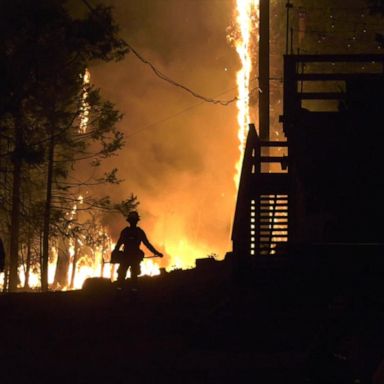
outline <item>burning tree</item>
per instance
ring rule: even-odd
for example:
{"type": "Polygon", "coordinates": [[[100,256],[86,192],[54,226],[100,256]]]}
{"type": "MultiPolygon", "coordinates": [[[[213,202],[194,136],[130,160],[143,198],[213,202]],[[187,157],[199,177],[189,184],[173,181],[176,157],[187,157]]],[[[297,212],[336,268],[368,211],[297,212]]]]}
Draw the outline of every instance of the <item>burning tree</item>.
{"type": "MultiPolygon", "coordinates": [[[[69,179],[76,170],[76,164],[88,160],[94,168],[100,165],[101,160],[110,156],[123,146],[123,135],[115,127],[121,116],[111,103],[102,99],[99,91],[89,84],[85,87],[83,75],[89,64],[96,60],[108,61],[121,59],[127,51],[126,45],[117,35],[118,29],[111,16],[111,9],[101,6],[81,19],[73,18],[63,2],[58,0],[1,1],[0,10],[1,17],[0,40],[1,53],[0,66],[5,81],[0,93],[0,116],[1,136],[0,141],[3,209],[2,214],[2,230],[9,234],[9,290],[15,290],[18,283],[19,252],[30,239],[36,237],[36,233],[28,232],[28,228],[38,231],[41,238],[41,283],[44,290],[48,288],[49,239],[57,217],[69,210],[74,199],[78,199],[78,188],[90,185],[90,177],[87,182],[73,182],[69,179]],[[87,107],[87,130],[79,129],[83,121],[85,90],[87,107]]],[[[97,182],[117,182],[116,169],[98,178],[97,182]]],[[[92,207],[99,206],[95,199],[88,203],[92,207]]]]}
{"type": "Polygon", "coordinates": [[[98,268],[101,275],[103,274],[105,260],[110,253],[111,249],[111,239],[103,223],[108,220],[108,215],[116,213],[127,212],[137,207],[138,204],[136,196],[132,196],[120,203],[113,203],[107,198],[97,201],[97,206],[90,208],[89,203],[81,197],[74,203],[71,211],[62,215],[63,211],[55,211],[58,215],[52,226],[53,230],[51,231],[56,242],[57,253],[56,268],[54,280],[54,285],[56,289],[65,288],[74,288],[78,264],[82,263],[94,270],[98,268]]]}

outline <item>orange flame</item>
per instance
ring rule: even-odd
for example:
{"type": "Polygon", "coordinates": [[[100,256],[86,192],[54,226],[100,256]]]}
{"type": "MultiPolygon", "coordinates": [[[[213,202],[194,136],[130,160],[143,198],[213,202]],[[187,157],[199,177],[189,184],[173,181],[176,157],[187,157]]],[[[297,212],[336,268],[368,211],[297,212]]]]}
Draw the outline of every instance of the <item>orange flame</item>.
{"type": "Polygon", "coordinates": [[[90,108],[88,101],[88,89],[90,82],[90,73],[88,69],[89,68],[86,68],[83,76],[83,91],[80,109],[80,117],[79,132],[82,133],[86,133],[88,125],[90,108]]]}
{"type": "MultiPolygon", "coordinates": [[[[111,279],[112,282],[117,279],[116,272],[117,266],[113,264],[108,264],[109,256],[115,245],[104,228],[99,233],[107,238],[107,243],[104,247],[100,246],[96,246],[92,249],[86,246],[80,238],[70,240],[68,251],[70,258],[69,267],[67,273],[67,282],[65,286],[54,288],[59,290],[77,289],[81,289],[85,280],[92,277],[102,277],[111,279]],[[78,247],[83,249],[79,258],[76,263],[73,285],[71,288],[70,284],[73,268],[73,259],[75,252],[75,242],[77,242],[78,247]]],[[[149,259],[144,259],[141,264],[141,275],[154,276],[160,274],[160,267],[156,261],[149,259]]],[[[51,286],[54,282],[58,254],[58,249],[55,247],[51,247],[51,259],[48,266],[48,282],[51,286]]],[[[39,271],[31,270],[29,275],[28,286],[33,289],[38,289],[41,285],[41,279],[39,271]]],[[[79,205],[83,204],[84,197],[80,194],[67,215],[70,220],[74,218],[77,214],[79,205]]],[[[19,269],[19,288],[24,287],[25,281],[25,271],[21,266],[19,269]]],[[[0,274],[0,285],[4,285],[4,274],[0,274]]],[[[130,277],[129,271],[126,277],[130,277]]],[[[71,224],[68,225],[70,230],[71,224]]]]}
{"type": "MultiPolygon", "coordinates": [[[[233,41],[241,63],[241,68],[237,73],[236,77],[238,93],[237,107],[238,111],[237,119],[238,123],[239,159],[236,165],[235,181],[238,186],[240,176],[241,164],[250,118],[249,98],[252,67],[252,58],[253,38],[257,39],[256,32],[258,28],[259,12],[259,0],[236,0],[236,14],[235,18],[236,30],[236,36],[229,39],[233,41]]],[[[114,245],[110,243],[111,248],[103,251],[99,249],[93,250],[93,256],[78,260],[73,288],[77,289],[81,288],[86,278],[100,276],[116,280],[116,265],[103,264],[103,256],[109,254],[114,245]]],[[[167,254],[172,255],[168,270],[194,267],[195,259],[210,252],[202,247],[198,248],[192,244],[180,233],[180,240],[176,243],[170,240],[164,242],[163,247],[167,254]]],[[[88,95],[88,87],[90,83],[90,73],[87,68],[83,75],[83,92],[81,100],[79,132],[86,133],[89,120],[90,107],[87,101],[88,95]]],[[[148,275],[152,276],[160,274],[160,268],[155,260],[144,260],[141,266],[143,275],[148,275]]],[[[31,271],[29,281],[32,288],[40,288],[40,273],[31,271]]],[[[49,263],[49,283],[53,284],[56,262],[49,263]]],[[[77,203],[72,210],[68,215],[75,215],[77,210],[77,203]]],[[[68,272],[68,286],[70,281],[72,262],[68,272]]],[[[20,271],[21,286],[24,282],[23,272],[20,271]]],[[[83,203],[80,195],[78,203],[83,203]]],[[[177,233],[177,227],[172,233],[177,233]]],[[[0,273],[0,285],[2,277],[0,273]]],[[[70,253],[74,252],[70,248],[70,253]]]]}
{"type": "Polygon", "coordinates": [[[242,158],[247,134],[250,121],[249,98],[250,90],[250,83],[252,68],[252,39],[257,29],[259,17],[259,0],[236,0],[236,26],[238,33],[237,37],[234,39],[235,47],[241,62],[241,67],[236,76],[238,92],[238,99],[236,104],[238,109],[237,119],[239,128],[238,131],[239,149],[240,153],[239,159],[236,165],[236,172],[235,179],[236,185],[238,185],[240,176],[242,158]]]}
{"type": "MultiPolygon", "coordinates": [[[[117,269],[117,265],[106,263],[103,260],[106,255],[110,255],[111,251],[114,247],[114,243],[111,243],[109,248],[104,250],[97,248],[94,250],[92,255],[84,255],[77,261],[75,277],[73,287],[70,287],[70,281],[72,273],[73,263],[70,263],[67,276],[67,286],[61,287],[56,287],[56,289],[64,290],[73,289],[81,289],[86,279],[94,277],[102,277],[111,279],[111,281],[115,281],[117,277],[116,271],[117,269]]],[[[160,267],[155,260],[148,259],[144,259],[141,264],[141,276],[155,276],[160,274],[160,267]]],[[[53,257],[48,266],[48,284],[53,285],[56,268],[57,254],[57,248],[52,248],[51,253],[53,257]]],[[[37,289],[41,287],[40,273],[31,269],[29,277],[29,287],[33,289],[37,289]]],[[[20,282],[19,287],[24,287],[25,279],[25,274],[23,268],[19,268],[19,278],[20,282]]],[[[72,258],[75,251],[73,245],[71,245],[69,251],[72,258]]],[[[0,285],[3,285],[4,274],[0,274],[0,285]]],[[[129,271],[126,277],[130,277],[129,271]]]]}

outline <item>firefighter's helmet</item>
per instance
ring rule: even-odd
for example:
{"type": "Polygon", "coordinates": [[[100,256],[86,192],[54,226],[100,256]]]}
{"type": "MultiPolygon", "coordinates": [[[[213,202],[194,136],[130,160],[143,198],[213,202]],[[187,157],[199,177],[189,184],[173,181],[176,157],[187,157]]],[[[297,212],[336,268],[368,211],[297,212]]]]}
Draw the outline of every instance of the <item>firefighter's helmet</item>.
{"type": "Polygon", "coordinates": [[[127,221],[129,222],[132,221],[136,221],[136,222],[140,220],[140,217],[137,211],[133,211],[129,212],[129,213],[127,217],[127,221]]]}

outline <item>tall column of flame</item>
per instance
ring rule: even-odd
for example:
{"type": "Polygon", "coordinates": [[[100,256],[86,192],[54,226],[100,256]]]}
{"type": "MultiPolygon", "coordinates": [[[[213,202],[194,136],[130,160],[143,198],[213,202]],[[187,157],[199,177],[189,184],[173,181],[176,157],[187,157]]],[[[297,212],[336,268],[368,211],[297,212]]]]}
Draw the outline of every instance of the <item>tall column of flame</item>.
{"type": "Polygon", "coordinates": [[[80,110],[80,117],[79,132],[82,133],[86,133],[88,125],[89,119],[89,114],[90,108],[89,104],[87,100],[88,96],[88,89],[90,82],[90,73],[88,69],[89,68],[86,68],[83,75],[83,91],[80,110]]]}
{"type": "Polygon", "coordinates": [[[238,111],[237,119],[239,128],[238,135],[240,156],[236,166],[236,172],[235,179],[236,185],[238,185],[240,176],[242,158],[247,134],[250,121],[249,100],[250,88],[250,83],[252,68],[252,54],[251,50],[252,44],[252,38],[257,28],[259,12],[259,0],[236,0],[236,26],[238,33],[234,43],[241,62],[241,67],[236,76],[238,92],[238,99],[236,104],[238,111]]]}

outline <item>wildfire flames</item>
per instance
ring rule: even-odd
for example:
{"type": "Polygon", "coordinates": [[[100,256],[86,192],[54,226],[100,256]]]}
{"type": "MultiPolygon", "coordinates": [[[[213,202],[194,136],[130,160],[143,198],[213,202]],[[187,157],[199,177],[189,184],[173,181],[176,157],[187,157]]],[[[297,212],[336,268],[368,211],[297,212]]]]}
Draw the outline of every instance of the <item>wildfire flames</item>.
{"type": "Polygon", "coordinates": [[[82,77],[83,77],[83,92],[81,101],[80,112],[80,117],[79,132],[82,133],[86,133],[88,125],[89,119],[89,115],[90,107],[87,100],[88,96],[88,88],[90,84],[90,80],[91,78],[89,70],[86,68],[84,73],[82,77]]]}
{"type": "MultiPolygon", "coordinates": [[[[236,78],[238,98],[237,103],[238,140],[239,144],[239,158],[235,166],[236,172],[234,178],[236,185],[238,185],[240,176],[242,158],[249,124],[251,120],[250,115],[249,101],[251,76],[253,68],[254,51],[256,47],[259,16],[259,0],[236,0],[234,14],[234,30],[227,38],[233,44],[240,59],[241,68],[237,73],[236,78]]],[[[68,251],[70,258],[68,273],[68,285],[58,289],[80,289],[87,278],[94,277],[105,277],[115,281],[117,266],[108,262],[111,251],[114,245],[108,233],[104,232],[105,237],[109,238],[108,247],[92,249],[92,254],[80,255],[76,263],[73,263],[74,253],[74,241],[71,242],[68,251]],[[74,264],[76,269],[72,271],[74,264]],[[73,280],[71,287],[71,276],[73,280]]],[[[193,267],[195,259],[201,256],[207,250],[198,248],[181,234],[178,242],[168,241],[167,245],[163,244],[162,251],[172,257],[167,270],[193,267]]],[[[90,108],[87,101],[90,82],[90,71],[86,69],[83,75],[83,92],[80,102],[80,114],[79,133],[86,133],[88,125],[90,108]]],[[[144,259],[141,265],[142,275],[148,275],[152,276],[160,274],[160,267],[157,260],[144,259]]],[[[51,258],[48,268],[48,284],[53,284],[55,275],[58,253],[58,248],[52,248],[51,258]]],[[[40,272],[34,270],[29,273],[29,287],[34,288],[40,287],[40,272]]],[[[24,269],[20,267],[19,272],[20,286],[24,286],[25,278],[24,269]]],[[[75,215],[77,207],[76,203],[68,215],[75,215]]],[[[82,203],[82,197],[79,197],[78,205],[82,203]]],[[[155,231],[154,237],[161,235],[155,231]]],[[[4,278],[3,273],[0,277],[4,278]]]]}
{"type": "Polygon", "coordinates": [[[249,100],[250,90],[250,84],[252,69],[252,49],[254,46],[255,35],[258,28],[259,12],[259,0],[236,0],[236,28],[237,32],[235,37],[229,38],[233,41],[241,63],[241,68],[237,73],[236,79],[237,83],[238,93],[237,107],[238,111],[237,119],[239,128],[238,135],[240,156],[236,166],[236,170],[235,181],[238,186],[240,176],[241,165],[250,118],[249,100]]]}
{"type": "MultiPolygon", "coordinates": [[[[95,251],[94,258],[86,257],[80,258],[77,263],[74,282],[72,287],[70,287],[70,278],[72,274],[72,262],[68,271],[68,282],[67,286],[56,288],[61,290],[74,289],[81,289],[84,282],[87,278],[96,277],[110,278],[114,282],[117,277],[117,266],[114,264],[104,263],[103,259],[107,254],[110,255],[110,250],[106,250],[104,257],[100,249],[95,251]]],[[[142,275],[153,276],[160,274],[160,268],[158,264],[151,259],[142,261],[141,265],[142,275]]],[[[51,286],[54,282],[54,278],[56,269],[57,253],[57,249],[52,249],[53,259],[49,264],[48,269],[48,282],[51,286]]],[[[41,284],[40,281],[40,274],[36,272],[32,272],[29,276],[29,288],[39,288],[41,284]]],[[[25,282],[25,274],[24,272],[20,267],[19,272],[20,286],[24,286],[25,282]]],[[[73,249],[69,252],[73,258],[73,249]]]]}

